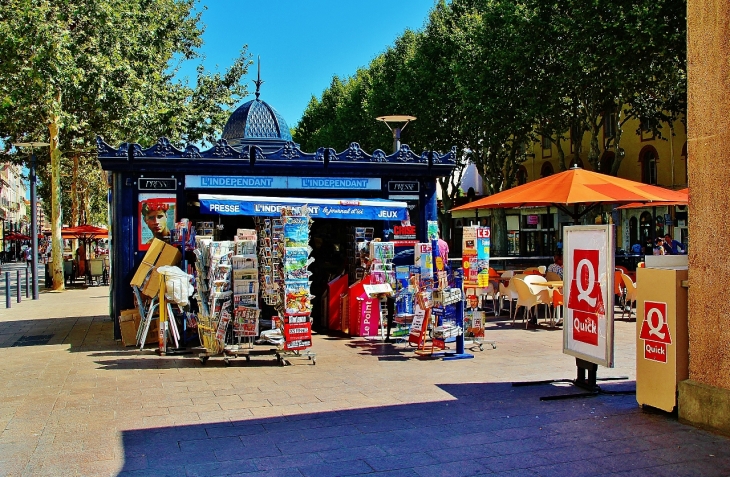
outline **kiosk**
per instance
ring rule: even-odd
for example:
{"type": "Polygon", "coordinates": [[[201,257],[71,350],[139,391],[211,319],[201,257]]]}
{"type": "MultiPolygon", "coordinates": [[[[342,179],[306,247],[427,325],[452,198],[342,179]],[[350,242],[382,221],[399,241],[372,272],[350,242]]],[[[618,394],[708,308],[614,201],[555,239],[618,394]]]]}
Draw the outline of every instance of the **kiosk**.
{"type": "Polygon", "coordinates": [[[391,155],[377,149],[369,155],[354,141],[342,152],[324,146],[312,153],[303,152],[292,140],[287,124],[273,108],[258,98],[258,89],[255,99],[239,107],[231,116],[220,139],[209,149],[203,150],[192,144],[179,148],[163,137],[150,147],[130,143],[112,146],[97,137],[97,151],[102,168],[109,173],[111,226],[112,230],[110,310],[115,323],[115,338],[121,338],[118,319],[121,310],[133,308],[133,294],[129,284],[153,237],[159,238],[183,217],[193,221],[207,221],[213,225],[212,232],[223,238],[234,235],[243,217],[277,209],[289,199],[316,207],[322,218],[314,218],[313,233],[329,241],[328,256],[340,257],[342,262],[333,264],[318,277],[325,289],[330,277],[346,259],[341,256],[346,247],[348,227],[365,224],[374,228],[379,236],[387,239],[397,225],[415,225],[416,239],[395,245],[411,246],[427,237],[426,224],[428,220],[437,220],[436,196],[437,178],[450,175],[455,165],[456,147],[444,154],[428,150],[416,155],[405,143],[391,155]]]}

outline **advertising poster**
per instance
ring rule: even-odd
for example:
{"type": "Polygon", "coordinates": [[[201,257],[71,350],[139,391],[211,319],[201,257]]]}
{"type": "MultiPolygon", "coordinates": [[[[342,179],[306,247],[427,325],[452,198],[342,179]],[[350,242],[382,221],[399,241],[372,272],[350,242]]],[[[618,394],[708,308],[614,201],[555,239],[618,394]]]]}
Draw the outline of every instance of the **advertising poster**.
{"type": "Polygon", "coordinates": [[[167,194],[139,194],[138,199],[138,211],[139,221],[138,234],[139,250],[147,250],[154,238],[169,242],[172,228],[174,229],[176,218],[176,196],[167,194]]]}
{"type": "Polygon", "coordinates": [[[490,251],[491,235],[489,227],[477,227],[477,249],[478,287],[489,287],[489,265],[490,251]]]}
{"type": "Polygon", "coordinates": [[[606,367],[613,367],[613,290],[614,284],[613,225],[596,225],[594,226],[573,226],[565,228],[564,255],[564,273],[566,313],[564,331],[563,353],[606,367]]]}
{"type": "Polygon", "coordinates": [[[462,267],[464,271],[464,285],[478,286],[478,262],[477,239],[477,227],[463,227],[462,260],[462,267]]]}
{"type": "Polygon", "coordinates": [[[432,243],[417,243],[414,248],[414,264],[420,268],[420,278],[423,280],[428,280],[433,279],[434,275],[433,259],[432,254],[432,243]]]}

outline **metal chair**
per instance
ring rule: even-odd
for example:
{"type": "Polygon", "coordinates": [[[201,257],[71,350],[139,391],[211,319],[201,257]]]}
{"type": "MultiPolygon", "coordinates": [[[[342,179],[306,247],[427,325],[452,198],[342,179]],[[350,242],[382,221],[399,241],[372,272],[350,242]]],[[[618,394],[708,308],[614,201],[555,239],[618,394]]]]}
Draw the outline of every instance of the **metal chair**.
{"type": "Polygon", "coordinates": [[[622,320],[627,310],[629,315],[629,319],[631,319],[632,308],[635,314],[635,309],[637,297],[637,284],[631,280],[629,276],[625,274],[622,274],[622,279],[626,289],[625,296],[625,305],[622,309],[621,319],[622,320]]]}
{"type": "Polygon", "coordinates": [[[103,273],[104,275],[104,265],[102,259],[93,259],[89,261],[89,278],[90,284],[93,284],[96,278],[96,284],[99,285],[101,284],[103,273]]]}
{"type": "Polygon", "coordinates": [[[74,275],[74,271],[73,262],[69,261],[64,261],[63,263],[64,277],[64,283],[69,284],[73,282],[75,278],[74,275]]]}

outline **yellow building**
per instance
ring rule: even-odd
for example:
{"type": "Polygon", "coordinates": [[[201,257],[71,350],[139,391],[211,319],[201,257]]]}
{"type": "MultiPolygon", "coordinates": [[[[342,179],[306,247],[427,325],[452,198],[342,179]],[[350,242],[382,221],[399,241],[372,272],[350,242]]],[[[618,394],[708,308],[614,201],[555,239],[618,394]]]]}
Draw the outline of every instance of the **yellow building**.
{"type": "MultiPolygon", "coordinates": [[[[671,131],[668,124],[663,124],[661,129],[663,138],[644,131],[639,135],[640,125],[639,120],[630,120],[624,125],[620,145],[625,152],[618,171],[618,177],[676,190],[687,187],[687,154],[686,127],[678,120],[671,131]]],[[[508,249],[503,252],[495,249],[495,255],[530,256],[550,257],[558,248],[564,226],[573,225],[572,219],[558,211],[554,206],[507,211],[508,249]]],[[[605,217],[617,224],[616,248],[630,252],[633,244],[640,244],[643,249],[649,240],[667,233],[686,245],[688,241],[687,207],[647,207],[613,212],[610,205],[604,208],[605,217]]],[[[518,173],[518,184],[542,178],[560,171],[560,162],[557,147],[546,137],[541,142],[531,144],[526,148],[524,161],[518,173]]],[[[590,133],[585,133],[579,155],[571,138],[562,142],[566,167],[574,165],[588,169],[592,169],[587,158],[591,140],[590,133]]],[[[600,155],[600,171],[606,173],[610,171],[614,161],[613,142],[614,135],[611,129],[604,126],[599,133],[600,155]]],[[[490,210],[455,212],[452,217],[455,241],[460,237],[459,228],[474,223],[489,224],[490,210]]]]}

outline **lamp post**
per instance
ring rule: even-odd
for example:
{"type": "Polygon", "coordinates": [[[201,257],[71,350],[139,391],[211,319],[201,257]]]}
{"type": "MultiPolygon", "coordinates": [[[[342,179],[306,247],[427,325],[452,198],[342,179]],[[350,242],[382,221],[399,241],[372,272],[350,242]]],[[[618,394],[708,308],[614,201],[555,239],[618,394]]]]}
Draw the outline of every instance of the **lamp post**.
{"type": "Polygon", "coordinates": [[[17,147],[31,147],[31,153],[30,181],[31,207],[31,263],[32,278],[33,288],[32,299],[37,300],[39,295],[38,274],[38,242],[37,219],[37,208],[36,185],[37,179],[36,175],[35,162],[36,161],[34,149],[36,147],[48,146],[51,144],[44,142],[27,142],[25,143],[13,143],[17,147]]]}
{"type": "Polygon", "coordinates": [[[376,119],[385,123],[388,128],[393,132],[393,143],[394,153],[400,149],[400,134],[410,121],[416,120],[417,117],[405,115],[390,115],[378,117],[376,119]],[[388,123],[396,123],[393,127],[388,123]]]}

